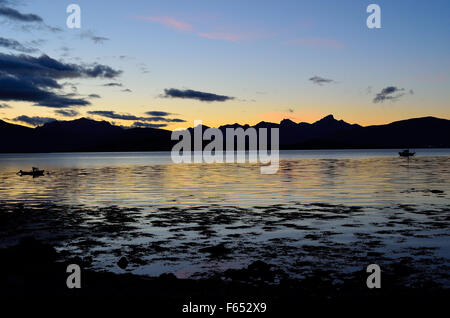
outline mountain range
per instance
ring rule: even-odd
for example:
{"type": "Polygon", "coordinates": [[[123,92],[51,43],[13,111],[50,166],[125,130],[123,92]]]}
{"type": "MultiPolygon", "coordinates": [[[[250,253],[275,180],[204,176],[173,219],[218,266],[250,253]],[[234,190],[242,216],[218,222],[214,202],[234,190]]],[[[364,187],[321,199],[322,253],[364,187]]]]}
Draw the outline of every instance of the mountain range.
{"type": "MultiPolygon", "coordinates": [[[[350,124],[342,120],[336,120],[333,115],[329,115],[312,124],[302,122],[296,123],[288,119],[282,120],[279,124],[267,122],[260,122],[252,127],[259,128],[280,128],[280,149],[322,149],[357,148],[450,148],[450,120],[431,117],[416,118],[398,121],[383,125],[363,126],[356,124],[350,124]]],[[[105,121],[97,121],[86,118],[81,118],[76,120],[66,121],[55,121],[33,128],[13,124],[0,120],[0,134],[1,138],[0,153],[29,152],[77,152],[84,151],[88,152],[97,151],[169,151],[177,141],[171,141],[171,131],[162,129],[150,128],[125,128],[113,125],[105,121]]],[[[247,125],[232,124],[219,127],[223,132],[227,128],[234,128],[241,127],[245,129],[251,126],[247,125]]]]}

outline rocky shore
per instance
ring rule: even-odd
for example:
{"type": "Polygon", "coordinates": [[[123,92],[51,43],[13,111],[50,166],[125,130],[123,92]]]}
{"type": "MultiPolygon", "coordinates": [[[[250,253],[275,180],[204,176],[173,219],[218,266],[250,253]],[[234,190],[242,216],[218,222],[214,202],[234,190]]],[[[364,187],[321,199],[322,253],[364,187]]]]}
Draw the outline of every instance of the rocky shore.
{"type": "Polygon", "coordinates": [[[432,281],[423,281],[420,285],[405,287],[402,282],[407,273],[416,270],[405,264],[396,264],[384,271],[381,289],[368,289],[365,285],[367,274],[363,271],[357,271],[341,276],[340,282],[330,279],[330,273],[318,271],[303,279],[291,279],[286,277],[277,283],[272,282],[277,273],[277,268],[261,261],[256,261],[245,268],[226,271],[220,275],[206,279],[179,279],[171,273],[163,274],[158,277],[148,277],[129,274],[120,274],[83,269],[83,260],[77,258],[64,261],[57,261],[58,255],[54,248],[31,237],[21,239],[19,244],[8,248],[0,249],[0,297],[4,300],[64,301],[99,300],[117,299],[124,302],[129,301],[145,300],[155,310],[177,313],[182,311],[182,306],[188,303],[225,305],[225,303],[265,303],[269,312],[293,311],[310,306],[356,306],[376,304],[403,306],[409,306],[416,301],[428,305],[443,306],[450,295],[450,291],[432,281]],[[66,284],[66,280],[69,275],[66,271],[67,265],[73,263],[81,264],[81,277],[82,285],[80,289],[69,289],[66,284]]]}

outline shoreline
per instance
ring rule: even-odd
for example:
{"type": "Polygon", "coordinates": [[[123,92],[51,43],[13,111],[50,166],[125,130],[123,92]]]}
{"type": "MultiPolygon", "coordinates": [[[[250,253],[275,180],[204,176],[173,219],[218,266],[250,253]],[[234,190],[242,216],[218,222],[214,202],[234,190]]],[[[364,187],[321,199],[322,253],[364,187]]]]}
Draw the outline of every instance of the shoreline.
{"type": "MultiPolygon", "coordinates": [[[[143,153],[150,153],[154,154],[159,153],[166,153],[170,154],[172,150],[168,150],[101,150],[96,151],[84,150],[59,151],[37,152],[1,152],[0,150],[0,155],[12,155],[16,154],[20,155],[45,154],[93,154],[98,153],[103,154],[126,153],[124,154],[143,153]]],[[[347,151],[378,151],[387,150],[392,151],[396,158],[399,151],[405,149],[405,147],[345,147],[335,147],[329,148],[325,147],[323,148],[319,147],[315,148],[314,147],[306,148],[288,148],[280,147],[279,152],[291,152],[326,151],[340,151],[338,150],[347,151]]],[[[409,149],[422,150],[427,150],[436,151],[441,150],[446,151],[450,150],[450,147],[409,147],[409,149]]],[[[246,149],[245,152],[249,152],[246,149]]],[[[193,153],[195,151],[189,151],[193,153]]]]}
{"type": "Polygon", "coordinates": [[[267,282],[276,271],[263,262],[254,262],[246,268],[230,272],[226,275],[231,276],[232,280],[224,280],[221,276],[204,279],[178,279],[172,274],[163,274],[158,277],[147,277],[130,274],[118,274],[81,269],[81,289],[68,289],[65,282],[69,275],[66,271],[67,265],[81,260],[72,259],[62,262],[57,260],[59,255],[53,247],[28,236],[18,244],[8,248],[0,249],[1,263],[0,270],[0,296],[4,299],[43,299],[49,297],[63,300],[84,299],[116,299],[129,300],[146,299],[149,304],[175,312],[180,312],[183,305],[189,303],[261,302],[265,302],[271,311],[277,312],[296,307],[300,298],[305,305],[347,306],[352,303],[359,304],[393,303],[398,306],[409,301],[419,300],[423,303],[434,303],[442,305],[450,294],[450,289],[440,286],[433,281],[425,280],[419,285],[407,287],[402,284],[403,274],[414,269],[406,262],[395,264],[390,268],[383,270],[382,289],[368,289],[365,285],[367,274],[364,270],[342,275],[340,284],[330,279],[328,273],[320,270],[304,279],[296,279],[286,278],[275,284],[267,282]]]}
{"type": "MultiPolygon", "coordinates": [[[[52,204],[16,204],[3,202],[0,208],[0,248],[7,254],[13,252],[27,264],[32,265],[41,258],[36,256],[26,260],[31,249],[25,244],[25,248],[17,248],[23,240],[31,239],[32,244],[45,245],[47,250],[52,249],[53,261],[59,264],[74,260],[85,270],[95,272],[106,271],[113,275],[130,275],[138,277],[158,277],[162,275],[180,280],[217,280],[226,283],[241,281],[248,283],[266,283],[273,287],[284,281],[297,282],[311,279],[339,285],[351,277],[361,275],[360,288],[365,287],[366,267],[370,264],[378,264],[386,275],[397,275],[398,285],[407,288],[427,283],[445,289],[450,287],[450,261],[446,254],[440,255],[442,247],[438,244],[444,237],[448,237],[448,208],[436,208],[432,211],[422,211],[411,205],[397,205],[391,211],[375,210],[373,215],[387,219],[369,223],[370,229],[362,222],[371,215],[365,207],[325,204],[327,203],[259,206],[248,209],[230,206],[201,206],[188,208],[160,207],[146,214],[137,208],[71,206],[52,204]],[[192,273],[176,270],[180,267],[193,267],[192,273]],[[123,257],[126,261],[125,266],[118,264],[123,257]]],[[[2,257],[6,267],[9,260],[14,262],[14,257],[2,257]]]]}

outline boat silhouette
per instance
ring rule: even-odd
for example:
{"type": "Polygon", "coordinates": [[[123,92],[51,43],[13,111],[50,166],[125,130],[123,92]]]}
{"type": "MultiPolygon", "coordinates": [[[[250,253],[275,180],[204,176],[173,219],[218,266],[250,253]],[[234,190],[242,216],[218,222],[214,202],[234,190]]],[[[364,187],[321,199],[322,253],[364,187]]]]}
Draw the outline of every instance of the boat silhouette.
{"type": "Polygon", "coordinates": [[[41,176],[45,175],[44,174],[45,170],[39,170],[39,168],[33,166],[31,171],[25,171],[21,170],[18,172],[16,173],[20,176],[26,175],[30,175],[34,177],[41,176]]]}
{"type": "Polygon", "coordinates": [[[409,149],[406,149],[400,152],[399,153],[400,156],[403,157],[411,157],[415,155],[415,152],[410,152],[409,149]]]}

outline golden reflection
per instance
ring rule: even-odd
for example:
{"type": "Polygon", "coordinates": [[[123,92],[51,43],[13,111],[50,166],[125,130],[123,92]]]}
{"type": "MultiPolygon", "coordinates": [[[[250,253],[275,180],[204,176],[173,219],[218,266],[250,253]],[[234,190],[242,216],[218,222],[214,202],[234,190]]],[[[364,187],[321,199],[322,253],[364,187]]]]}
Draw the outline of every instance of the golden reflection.
{"type": "MultiPolygon", "coordinates": [[[[420,157],[409,163],[399,158],[305,159],[281,159],[278,173],[271,175],[261,175],[258,164],[173,164],[169,163],[147,164],[143,160],[130,165],[125,159],[124,164],[113,163],[99,156],[97,164],[90,166],[74,168],[56,165],[50,169],[51,173],[41,178],[17,177],[15,168],[1,164],[0,200],[36,202],[49,201],[59,203],[98,205],[136,206],[143,207],[151,205],[187,205],[220,204],[246,206],[281,203],[296,201],[304,203],[311,202],[319,202],[378,205],[388,202],[408,203],[424,201],[428,197],[418,196],[407,192],[408,189],[429,189],[438,188],[446,192],[450,190],[448,181],[450,173],[445,167],[450,161],[449,157],[420,157]]],[[[436,203],[443,202],[449,203],[445,196],[428,198],[436,203]]]]}

